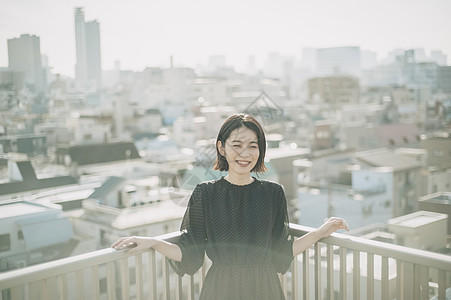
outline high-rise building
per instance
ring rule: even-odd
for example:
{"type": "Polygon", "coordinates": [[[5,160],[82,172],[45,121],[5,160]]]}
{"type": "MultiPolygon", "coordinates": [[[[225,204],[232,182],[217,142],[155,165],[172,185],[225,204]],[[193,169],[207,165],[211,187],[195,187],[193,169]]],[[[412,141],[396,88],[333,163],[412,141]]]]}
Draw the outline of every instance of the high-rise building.
{"type": "Polygon", "coordinates": [[[435,62],[439,65],[442,66],[446,66],[447,64],[447,55],[446,55],[440,50],[432,50],[431,53],[431,61],[435,62]]]}
{"type": "Polygon", "coordinates": [[[350,75],[360,77],[361,73],[360,57],[361,55],[359,47],[335,47],[331,48],[327,48],[317,49],[317,57],[316,55],[317,63],[316,62],[318,75],[322,76],[339,75],[350,75]]]}
{"type": "Polygon", "coordinates": [[[85,20],[83,8],[79,7],[75,9],[74,17],[75,21],[76,58],[76,81],[79,87],[94,87],[99,88],[101,85],[101,61],[100,38],[100,33],[99,24],[96,20],[85,22],[85,20]]]}
{"type": "Polygon", "coordinates": [[[13,72],[22,72],[24,75],[25,83],[30,90],[36,92],[43,92],[45,89],[45,77],[41,62],[40,39],[38,36],[26,34],[22,34],[19,38],[8,39],[7,43],[8,45],[8,54],[9,70],[13,72]]]}

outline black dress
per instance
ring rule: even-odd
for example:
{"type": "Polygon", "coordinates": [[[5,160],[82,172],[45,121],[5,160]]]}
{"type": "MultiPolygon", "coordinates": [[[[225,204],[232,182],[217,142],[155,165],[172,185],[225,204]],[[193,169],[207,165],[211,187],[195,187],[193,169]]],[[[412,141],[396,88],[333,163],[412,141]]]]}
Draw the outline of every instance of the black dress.
{"type": "Polygon", "coordinates": [[[285,273],[288,269],[293,258],[292,249],[292,241],[288,235],[288,226],[287,205],[284,191],[280,185],[270,181],[254,179],[252,183],[243,186],[235,185],[222,178],[215,181],[205,182],[198,184],[192,194],[181,227],[182,237],[179,243],[182,253],[182,262],[171,261],[171,265],[177,274],[194,274],[203,263],[205,251],[212,261],[212,265],[208,272],[201,292],[200,299],[212,300],[231,299],[236,300],[240,299],[247,300],[251,299],[266,300],[285,299],[281,287],[277,273],[285,273]]]}

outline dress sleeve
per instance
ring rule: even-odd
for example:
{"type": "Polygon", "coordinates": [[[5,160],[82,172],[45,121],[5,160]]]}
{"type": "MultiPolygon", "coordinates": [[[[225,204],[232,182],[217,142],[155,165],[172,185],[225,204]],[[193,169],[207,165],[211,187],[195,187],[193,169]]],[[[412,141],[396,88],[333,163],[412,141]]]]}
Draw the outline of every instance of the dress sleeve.
{"type": "Polygon", "coordinates": [[[287,208],[287,201],[283,189],[280,185],[275,193],[275,218],[274,225],[272,233],[272,244],[271,248],[272,252],[271,258],[273,266],[275,267],[276,271],[283,274],[287,271],[290,266],[291,262],[293,258],[293,249],[292,251],[293,240],[290,238],[288,230],[289,228],[289,222],[287,208]]]}
{"type": "Polygon", "coordinates": [[[178,262],[170,259],[170,265],[178,275],[182,276],[186,274],[192,275],[200,268],[204,261],[205,246],[206,242],[205,223],[203,204],[205,193],[205,185],[199,183],[195,188],[192,194],[180,228],[181,234],[181,239],[176,244],[180,247],[182,254],[182,260],[178,262]]]}

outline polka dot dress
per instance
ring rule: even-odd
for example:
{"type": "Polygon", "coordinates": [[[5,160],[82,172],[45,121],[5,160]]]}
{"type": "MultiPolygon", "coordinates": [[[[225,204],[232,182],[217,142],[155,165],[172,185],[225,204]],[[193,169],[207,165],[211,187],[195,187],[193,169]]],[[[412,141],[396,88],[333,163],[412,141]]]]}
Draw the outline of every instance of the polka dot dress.
{"type": "Polygon", "coordinates": [[[171,261],[171,266],[179,275],[195,273],[203,263],[205,251],[212,261],[212,265],[208,272],[201,292],[200,299],[216,300],[227,299],[248,299],[271,300],[284,299],[277,273],[285,273],[288,269],[293,258],[292,251],[292,241],[288,235],[288,222],[286,198],[282,188],[279,184],[254,178],[253,182],[247,185],[235,185],[222,178],[218,180],[198,184],[193,192],[181,226],[182,236],[181,240],[178,244],[182,252],[182,262],[171,261]]]}

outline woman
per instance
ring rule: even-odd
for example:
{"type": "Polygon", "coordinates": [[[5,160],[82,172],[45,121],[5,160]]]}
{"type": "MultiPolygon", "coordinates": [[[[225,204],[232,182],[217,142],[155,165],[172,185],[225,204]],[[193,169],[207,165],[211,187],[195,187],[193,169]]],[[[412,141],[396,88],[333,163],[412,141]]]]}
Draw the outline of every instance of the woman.
{"type": "Polygon", "coordinates": [[[135,246],[129,251],[133,253],[146,249],[153,248],[171,259],[171,266],[179,275],[195,273],[203,263],[205,251],[212,261],[212,265],[208,272],[199,299],[260,299],[284,299],[277,273],[286,273],[293,258],[319,240],[340,229],[348,229],[346,222],[339,218],[330,218],[320,228],[292,241],[288,233],[288,220],[286,199],[282,187],[276,183],[258,179],[250,174],[265,171],[264,159],[266,148],[266,141],[262,127],[253,117],[243,114],[237,114],[228,118],[220,129],[216,143],[217,157],[214,169],[228,172],[226,176],[218,180],[198,184],[192,194],[181,227],[181,240],[176,244],[150,237],[124,237],[115,242],[112,247],[118,249],[125,247],[135,246]]]}

